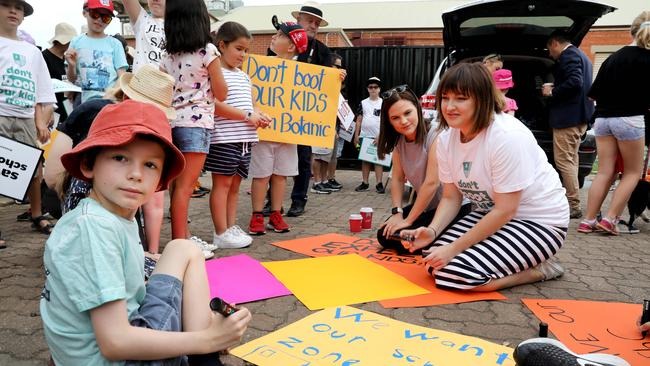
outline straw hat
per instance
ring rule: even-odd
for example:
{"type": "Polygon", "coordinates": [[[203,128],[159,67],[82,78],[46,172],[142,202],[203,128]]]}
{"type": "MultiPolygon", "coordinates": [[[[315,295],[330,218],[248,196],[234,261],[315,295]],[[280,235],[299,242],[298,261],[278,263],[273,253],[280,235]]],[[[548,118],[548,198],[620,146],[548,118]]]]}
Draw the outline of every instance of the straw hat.
{"type": "Polygon", "coordinates": [[[311,1],[307,1],[300,9],[291,13],[294,18],[297,19],[300,13],[308,14],[320,19],[321,21],[320,27],[325,27],[329,24],[323,17],[323,12],[319,7],[321,6],[317,2],[311,1]]]}
{"type": "Polygon", "coordinates": [[[175,82],[171,76],[161,71],[152,65],[146,64],[138,69],[136,73],[126,73],[121,76],[119,82],[120,87],[125,94],[131,99],[152,104],[161,109],[166,115],[168,119],[176,119],[176,114],[175,110],[172,106],[173,90],[175,82]]]}
{"type": "Polygon", "coordinates": [[[73,38],[77,36],[77,32],[73,26],[67,23],[60,23],[55,26],[55,34],[53,38],[49,41],[51,45],[56,41],[63,45],[68,44],[73,38]]]}

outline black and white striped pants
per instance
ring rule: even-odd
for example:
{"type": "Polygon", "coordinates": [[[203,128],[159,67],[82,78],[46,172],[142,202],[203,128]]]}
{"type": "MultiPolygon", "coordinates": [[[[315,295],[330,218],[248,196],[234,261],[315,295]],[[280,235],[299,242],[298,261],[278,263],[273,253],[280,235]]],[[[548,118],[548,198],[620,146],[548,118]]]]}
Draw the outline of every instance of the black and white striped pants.
{"type": "MultiPolygon", "coordinates": [[[[452,259],[445,267],[434,273],[432,267],[426,266],[427,271],[435,277],[436,286],[440,288],[458,290],[466,290],[484,285],[493,279],[499,279],[520,272],[537,265],[555,255],[565,240],[567,233],[567,229],[541,224],[526,220],[515,220],[510,221],[491,236],[475,244],[452,259]]],[[[433,246],[441,246],[450,244],[475,226],[487,213],[483,212],[472,212],[453,225],[434,241],[433,246]]]]}

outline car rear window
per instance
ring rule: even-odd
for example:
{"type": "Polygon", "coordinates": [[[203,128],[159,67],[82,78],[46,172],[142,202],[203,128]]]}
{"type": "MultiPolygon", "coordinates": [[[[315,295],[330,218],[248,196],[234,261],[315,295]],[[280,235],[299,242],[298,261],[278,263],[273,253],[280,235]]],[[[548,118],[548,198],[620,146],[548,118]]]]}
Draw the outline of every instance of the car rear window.
{"type": "Polygon", "coordinates": [[[530,25],[551,28],[569,28],[574,22],[571,18],[563,16],[526,16],[524,17],[481,17],[469,19],[460,24],[460,28],[463,29],[473,28],[485,26],[493,26],[510,24],[511,25],[530,25]]]}

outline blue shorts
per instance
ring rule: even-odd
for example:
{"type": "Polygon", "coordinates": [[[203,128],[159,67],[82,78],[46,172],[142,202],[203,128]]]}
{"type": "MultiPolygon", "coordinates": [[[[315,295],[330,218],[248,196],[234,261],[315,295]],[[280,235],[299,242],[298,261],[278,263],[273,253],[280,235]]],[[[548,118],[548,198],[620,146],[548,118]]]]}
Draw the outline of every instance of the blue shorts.
{"type": "Polygon", "coordinates": [[[623,118],[617,117],[610,117],[606,118],[596,118],[593,128],[595,136],[599,137],[606,136],[612,136],[618,140],[623,141],[629,141],[638,140],[645,137],[645,128],[643,127],[635,126],[623,120],[623,118]]]}
{"type": "Polygon", "coordinates": [[[172,130],[172,139],[175,146],[183,153],[202,153],[206,154],[209,152],[210,142],[210,133],[208,129],[197,127],[174,127],[172,130]]]}
{"type": "Polygon", "coordinates": [[[248,178],[250,162],[251,162],[251,149],[257,143],[253,142],[238,142],[234,143],[225,143],[211,144],[209,152],[204,165],[205,169],[213,173],[230,177],[236,174],[244,179],[248,178]]]}
{"type": "MultiPolygon", "coordinates": [[[[181,313],[182,301],[182,291],[183,283],[178,279],[169,275],[156,273],[152,275],[146,285],[146,294],[143,302],[141,306],[131,318],[130,323],[133,326],[157,330],[178,332],[182,331],[181,313]]],[[[128,361],[124,364],[128,366],[137,365],[158,366],[187,365],[187,357],[182,356],[170,359],[151,361],[128,361]]]]}

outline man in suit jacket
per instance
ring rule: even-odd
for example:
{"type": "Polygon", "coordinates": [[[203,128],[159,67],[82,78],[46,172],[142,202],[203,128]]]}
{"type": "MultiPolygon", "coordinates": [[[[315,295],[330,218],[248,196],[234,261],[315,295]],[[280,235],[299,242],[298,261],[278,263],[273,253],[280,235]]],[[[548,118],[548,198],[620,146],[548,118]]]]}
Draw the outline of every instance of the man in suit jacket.
{"type": "Polygon", "coordinates": [[[564,32],[556,31],[551,34],[547,44],[550,56],[557,61],[554,71],[554,85],[545,85],[542,91],[543,95],[550,98],[549,103],[549,124],[553,131],[553,148],[555,164],[562,178],[570,208],[570,218],[578,218],[582,216],[580,205],[578,175],[579,160],[578,151],[581,139],[587,128],[587,123],[591,118],[594,111],[594,103],[588,99],[587,94],[591,87],[592,81],[592,64],[588,57],[578,48],[572,45],[564,32]]]}

